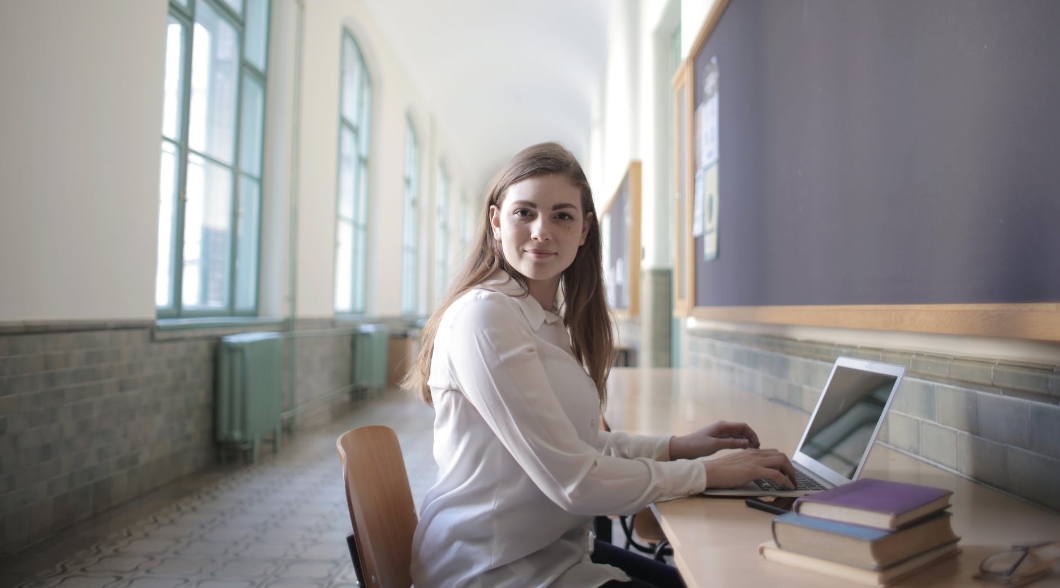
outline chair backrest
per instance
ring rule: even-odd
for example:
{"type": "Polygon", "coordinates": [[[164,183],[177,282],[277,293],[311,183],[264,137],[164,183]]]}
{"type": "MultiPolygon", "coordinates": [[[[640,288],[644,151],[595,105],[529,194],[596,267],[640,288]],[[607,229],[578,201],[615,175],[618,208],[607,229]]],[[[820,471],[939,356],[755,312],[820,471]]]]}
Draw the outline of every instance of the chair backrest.
{"type": "Polygon", "coordinates": [[[397,436],[391,428],[383,426],[367,426],[348,431],[339,437],[336,444],[342,461],[345,484],[354,537],[363,574],[362,583],[367,588],[409,588],[412,584],[410,570],[413,535],[418,521],[403,458],[397,436]]]}

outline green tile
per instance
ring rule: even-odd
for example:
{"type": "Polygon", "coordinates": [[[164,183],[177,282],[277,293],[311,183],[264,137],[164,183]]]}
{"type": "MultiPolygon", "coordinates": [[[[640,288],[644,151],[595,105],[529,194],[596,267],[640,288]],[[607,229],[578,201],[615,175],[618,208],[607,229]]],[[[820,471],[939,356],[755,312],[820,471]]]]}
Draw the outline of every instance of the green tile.
{"type": "Polygon", "coordinates": [[[952,379],[978,383],[988,385],[992,383],[992,378],[993,362],[987,362],[963,360],[959,359],[955,359],[950,362],[949,373],[949,377],[952,379]]]}
{"type": "Polygon", "coordinates": [[[1029,434],[1029,403],[1023,400],[989,394],[979,394],[977,398],[978,422],[979,436],[1010,445],[1028,448],[1030,443],[1029,434]]]}
{"type": "Polygon", "coordinates": [[[1032,404],[1028,407],[1030,424],[1028,428],[1030,437],[1029,449],[1037,453],[1060,459],[1060,406],[1041,404],[1032,404]]]}
{"type": "Polygon", "coordinates": [[[947,376],[951,359],[947,357],[927,354],[912,354],[910,362],[910,369],[914,371],[929,375],[940,376],[947,376]]]}
{"type": "Polygon", "coordinates": [[[1005,464],[1007,449],[1005,445],[988,440],[981,437],[961,432],[958,435],[958,471],[976,480],[1001,488],[1007,488],[1007,475],[1005,464]]]}
{"type": "Polygon", "coordinates": [[[1049,377],[1053,374],[1045,370],[1000,364],[993,367],[993,385],[1002,388],[1011,388],[1038,393],[1049,393],[1049,377]]]}
{"type": "Polygon", "coordinates": [[[904,378],[896,394],[891,409],[919,418],[931,421],[936,420],[936,384],[912,378],[904,378]]]}
{"type": "Polygon", "coordinates": [[[897,413],[889,412],[885,419],[885,424],[888,428],[888,442],[894,447],[919,455],[920,451],[920,421],[914,418],[897,413]]]}
{"type": "Polygon", "coordinates": [[[925,421],[921,425],[921,447],[920,456],[954,470],[958,469],[957,450],[957,437],[958,433],[956,430],[943,427],[925,421]]]}
{"type": "Polygon", "coordinates": [[[942,425],[973,434],[978,434],[978,393],[964,389],[941,385],[936,385],[937,422],[942,425]]]}
{"type": "Polygon", "coordinates": [[[1011,447],[1007,450],[1007,457],[1005,465],[1008,486],[1004,489],[1055,511],[1060,511],[1060,494],[1057,490],[1060,486],[1060,460],[1011,447]]]}

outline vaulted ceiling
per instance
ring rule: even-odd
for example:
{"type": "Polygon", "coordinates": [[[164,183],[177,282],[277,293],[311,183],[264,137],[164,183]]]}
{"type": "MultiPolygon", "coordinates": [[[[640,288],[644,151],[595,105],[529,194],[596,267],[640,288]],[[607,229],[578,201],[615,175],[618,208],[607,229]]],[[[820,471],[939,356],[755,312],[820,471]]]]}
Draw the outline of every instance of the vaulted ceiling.
{"type": "Polygon", "coordinates": [[[588,153],[590,131],[605,80],[608,20],[612,9],[608,0],[366,0],[370,10],[434,115],[440,130],[459,153],[457,157],[471,176],[469,188],[480,191],[508,157],[530,144],[550,140],[560,141],[584,161],[588,153]]]}

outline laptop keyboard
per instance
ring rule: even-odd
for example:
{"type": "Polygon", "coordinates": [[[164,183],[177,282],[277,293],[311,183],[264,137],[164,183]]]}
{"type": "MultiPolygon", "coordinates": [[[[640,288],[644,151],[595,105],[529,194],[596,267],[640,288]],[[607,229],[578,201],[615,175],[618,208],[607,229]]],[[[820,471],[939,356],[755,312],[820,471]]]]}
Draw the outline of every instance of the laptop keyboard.
{"type": "MultiPolygon", "coordinates": [[[[809,476],[800,472],[796,472],[796,486],[795,490],[825,490],[826,488],[809,476]]],[[[764,491],[770,492],[775,491],[788,491],[788,489],[779,483],[769,479],[759,479],[752,482],[764,491]]]]}

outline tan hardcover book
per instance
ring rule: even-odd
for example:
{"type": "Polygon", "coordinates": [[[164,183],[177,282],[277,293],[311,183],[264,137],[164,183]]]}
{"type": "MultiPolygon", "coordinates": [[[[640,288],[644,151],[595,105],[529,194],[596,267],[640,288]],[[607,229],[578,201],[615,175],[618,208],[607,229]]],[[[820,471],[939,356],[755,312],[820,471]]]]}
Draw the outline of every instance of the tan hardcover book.
{"type": "Polygon", "coordinates": [[[885,586],[909,575],[938,561],[955,555],[960,552],[956,541],[936,548],[914,557],[880,570],[870,570],[819,558],[778,548],[771,539],[759,546],[759,553],[767,560],[824,574],[871,586],[885,586]]]}

